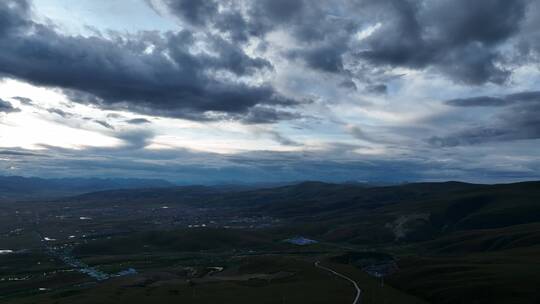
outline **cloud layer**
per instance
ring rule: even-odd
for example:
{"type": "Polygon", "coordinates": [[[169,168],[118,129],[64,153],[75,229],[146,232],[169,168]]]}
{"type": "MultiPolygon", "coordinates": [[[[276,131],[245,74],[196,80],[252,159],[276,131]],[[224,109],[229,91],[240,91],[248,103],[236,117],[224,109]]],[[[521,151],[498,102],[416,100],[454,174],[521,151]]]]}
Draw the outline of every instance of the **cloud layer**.
{"type": "Polygon", "coordinates": [[[9,113],[21,111],[19,109],[13,106],[10,102],[0,99],[0,113],[9,113]]]}
{"type": "Polygon", "coordinates": [[[8,0],[0,3],[0,41],[3,46],[0,52],[0,75],[22,79],[38,85],[57,87],[65,90],[77,101],[97,104],[104,107],[121,108],[142,113],[196,119],[211,118],[207,112],[243,113],[257,104],[292,106],[297,101],[281,96],[269,83],[250,81],[240,81],[242,77],[249,78],[257,73],[272,69],[271,63],[264,59],[249,56],[240,48],[218,36],[207,34],[202,38],[205,45],[200,47],[195,46],[199,41],[195,34],[187,29],[169,33],[143,32],[127,36],[114,35],[107,38],[100,36],[66,36],[51,27],[32,21],[29,2],[8,0]]]}
{"type": "MultiPolygon", "coordinates": [[[[0,173],[51,172],[60,175],[163,175],[170,179],[206,182],[247,179],[261,181],[313,179],[333,180],[381,180],[450,179],[506,180],[539,177],[540,108],[540,2],[532,0],[349,0],[323,1],[293,0],[140,0],[145,13],[169,21],[170,28],[126,31],[130,24],[115,29],[112,24],[80,24],[81,32],[66,30],[61,21],[29,0],[0,0],[0,148],[0,173]],[[45,130],[59,132],[57,136],[43,136],[45,130]],[[30,94],[25,88],[40,88],[39,92],[30,94]]],[[[119,0],[115,5],[130,5],[119,0]]]]}
{"type": "Polygon", "coordinates": [[[524,92],[511,94],[503,96],[483,96],[450,100],[445,103],[451,106],[471,108],[474,107],[494,107],[501,108],[501,111],[493,115],[489,122],[484,125],[471,127],[467,127],[461,130],[442,137],[436,136],[429,139],[430,143],[437,146],[452,146],[480,144],[488,142],[500,142],[529,139],[540,139],[540,92],[534,91],[532,92],[524,92]]]}
{"type": "MultiPolygon", "coordinates": [[[[369,82],[370,69],[403,67],[421,70],[434,70],[457,82],[477,85],[489,82],[500,84],[507,82],[517,56],[531,58],[537,53],[538,32],[532,26],[537,15],[527,15],[528,8],[538,6],[531,1],[482,0],[471,3],[465,0],[423,1],[406,0],[313,2],[307,3],[303,0],[281,1],[239,1],[146,0],[156,10],[174,15],[184,25],[176,32],[140,32],[128,35],[119,34],[83,36],[68,36],[49,25],[33,21],[30,2],[9,0],[0,3],[0,41],[4,47],[0,50],[0,74],[25,80],[36,84],[57,87],[70,91],[75,101],[94,103],[104,107],[123,108],[143,113],[194,119],[211,119],[211,113],[246,113],[255,105],[292,106],[299,102],[293,98],[283,96],[262,74],[275,72],[274,65],[280,60],[299,60],[311,69],[369,82]],[[271,33],[286,31],[294,41],[274,57],[264,57],[269,53],[248,51],[248,43],[255,43],[259,49],[274,48],[271,33]],[[503,46],[512,41],[520,50],[508,54],[503,46]],[[456,18],[444,18],[449,12],[456,18]]],[[[386,93],[384,84],[368,84],[368,91],[386,93]]]]}

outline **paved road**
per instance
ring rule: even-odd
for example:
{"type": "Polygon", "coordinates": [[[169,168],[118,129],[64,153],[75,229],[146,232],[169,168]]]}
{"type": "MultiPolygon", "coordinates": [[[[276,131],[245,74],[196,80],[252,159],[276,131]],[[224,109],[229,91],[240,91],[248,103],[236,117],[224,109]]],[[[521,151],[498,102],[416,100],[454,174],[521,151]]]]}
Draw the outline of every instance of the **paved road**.
{"type": "Polygon", "coordinates": [[[361,303],[360,298],[361,292],[362,292],[358,285],[354,280],[349,277],[335,271],[327,267],[323,266],[320,265],[320,261],[317,261],[314,263],[315,267],[325,270],[331,273],[352,283],[356,291],[356,295],[354,300],[351,304],[359,304],[361,303]]]}

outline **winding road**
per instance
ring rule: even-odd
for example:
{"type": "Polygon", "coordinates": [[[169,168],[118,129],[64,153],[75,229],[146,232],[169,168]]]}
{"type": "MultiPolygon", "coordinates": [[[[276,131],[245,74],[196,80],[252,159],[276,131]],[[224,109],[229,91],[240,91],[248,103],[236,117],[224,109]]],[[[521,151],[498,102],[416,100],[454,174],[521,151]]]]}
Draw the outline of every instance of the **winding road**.
{"type": "Polygon", "coordinates": [[[354,280],[347,276],[337,272],[327,267],[323,266],[320,265],[320,261],[317,261],[314,263],[315,267],[325,270],[335,275],[352,283],[356,291],[356,295],[354,300],[351,304],[357,304],[361,303],[360,298],[361,292],[362,292],[358,285],[354,280]]]}

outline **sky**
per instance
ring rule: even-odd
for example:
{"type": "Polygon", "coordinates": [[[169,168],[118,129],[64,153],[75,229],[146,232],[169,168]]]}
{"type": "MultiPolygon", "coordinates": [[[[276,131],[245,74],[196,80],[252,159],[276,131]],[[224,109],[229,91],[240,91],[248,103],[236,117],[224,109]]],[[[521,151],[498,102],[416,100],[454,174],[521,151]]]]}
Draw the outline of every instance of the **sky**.
{"type": "Polygon", "coordinates": [[[183,184],[202,184],[280,182],[304,180],[378,182],[435,181],[454,180],[487,183],[540,179],[540,1],[530,0],[346,0],[320,1],[296,0],[77,0],[4,0],[0,4],[0,175],[51,177],[123,177],[160,178],[183,184]]]}

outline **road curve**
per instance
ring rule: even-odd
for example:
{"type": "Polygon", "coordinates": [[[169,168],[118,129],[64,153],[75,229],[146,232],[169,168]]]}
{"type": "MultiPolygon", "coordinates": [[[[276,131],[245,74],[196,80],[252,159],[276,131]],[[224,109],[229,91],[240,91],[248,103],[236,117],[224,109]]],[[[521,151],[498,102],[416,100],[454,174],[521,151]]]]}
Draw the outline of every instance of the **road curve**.
{"type": "Polygon", "coordinates": [[[325,270],[331,273],[352,283],[356,291],[356,295],[354,300],[351,304],[357,304],[361,303],[360,300],[361,290],[358,285],[354,280],[349,277],[335,271],[327,267],[323,266],[320,265],[320,261],[317,261],[314,263],[315,267],[325,270]]]}

